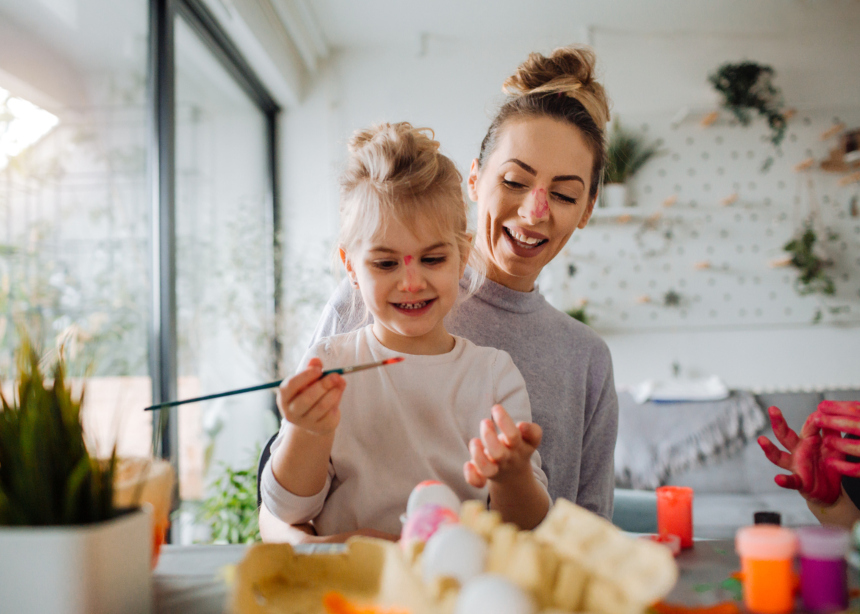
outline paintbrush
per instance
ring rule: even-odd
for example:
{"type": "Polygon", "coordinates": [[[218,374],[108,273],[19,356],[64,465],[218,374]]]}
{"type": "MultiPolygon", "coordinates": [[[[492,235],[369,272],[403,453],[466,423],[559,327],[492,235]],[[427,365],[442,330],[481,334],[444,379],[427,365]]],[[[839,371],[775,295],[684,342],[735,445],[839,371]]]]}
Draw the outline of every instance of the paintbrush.
{"type": "MultiPolygon", "coordinates": [[[[196,402],[261,390],[279,387],[283,380],[276,381],[251,387],[218,393],[184,400],[167,402],[146,407],[144,411],[154,410],[196,402]]],[[[395,357],[378,362],[344,367],[323,371],[319,379],[330,374],[340,374],[344,375],[364,370],[399,363],[405,359],[402,357],[395,357]]]]}

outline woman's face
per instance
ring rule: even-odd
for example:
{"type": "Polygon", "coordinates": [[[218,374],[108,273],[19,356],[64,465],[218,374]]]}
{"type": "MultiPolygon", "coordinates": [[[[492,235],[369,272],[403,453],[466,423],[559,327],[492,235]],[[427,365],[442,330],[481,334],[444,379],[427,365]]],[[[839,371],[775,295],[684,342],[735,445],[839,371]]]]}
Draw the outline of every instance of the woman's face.
{"type": "Polygon", "coordinates": [[[480,170],[477,160],[473,161],[468,184],[470,198],[478,204],[477,248],[486,259],[488,278],[516,290],[531,291],[542,268],[556,256],[576,229],[585,227],[591,215],[596,198],[588,198],[594,157],[578,128],[546,116],[509,122],[502,127],[495,149],[480,170]]]}

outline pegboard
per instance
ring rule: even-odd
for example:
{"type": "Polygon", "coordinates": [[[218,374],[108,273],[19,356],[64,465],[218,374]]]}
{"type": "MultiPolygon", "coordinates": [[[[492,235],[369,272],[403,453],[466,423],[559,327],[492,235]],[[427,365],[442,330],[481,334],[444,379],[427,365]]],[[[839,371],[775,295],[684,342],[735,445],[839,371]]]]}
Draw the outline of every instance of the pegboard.
{"type": "Polygon", "coordinates": [[[649,161],[629,184],[631,205],[622,211],[597,210],[587,228],[576,231],[563,251],[541,274],[538,286],[552,304],[563,311],[585,303],[593,327],[605,331],[633,331],[808,326],[818,323],[860,324],[860,219],[855,198],[860,200],[860,183],[839,186],[843,174],[825,172],[816,167],[838,143],[838,136],[826,136],[836,123],[851,128],[860,126],[859,109],[799,110],[789,121],[787,133],[778,149],[770,143],[770,133],[763,119],[742,127],[723,110],[716,122],[705,128],[700,121],[709,110],[684,114],[670,113],[621,117],[622,125],[643,135],[649,141],[661,139],[663,154],[649,161]],[[836,283],[836,296],[800,296],[795,289],[796,269],[774,265],[788,254],[782,250],[812,212],[822,251],[834,263],[826,270],[836,283]],[[813,169],[798,171],[795,166],[812,157],[816,163],[813,169]],[[831,231],[839,236],[834,241],[824,239],[831,231]]]}

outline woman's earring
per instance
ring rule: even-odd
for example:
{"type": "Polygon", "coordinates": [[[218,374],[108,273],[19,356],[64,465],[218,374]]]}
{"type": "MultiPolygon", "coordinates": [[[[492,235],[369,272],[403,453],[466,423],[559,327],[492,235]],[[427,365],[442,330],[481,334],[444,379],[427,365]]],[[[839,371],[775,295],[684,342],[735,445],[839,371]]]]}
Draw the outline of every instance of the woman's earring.
{"type": "Polygon", "coordinates": [[[356,279],[355,278],[351,278],[351,283],[354,288],[358,288],[358,283],[356,279]]]}

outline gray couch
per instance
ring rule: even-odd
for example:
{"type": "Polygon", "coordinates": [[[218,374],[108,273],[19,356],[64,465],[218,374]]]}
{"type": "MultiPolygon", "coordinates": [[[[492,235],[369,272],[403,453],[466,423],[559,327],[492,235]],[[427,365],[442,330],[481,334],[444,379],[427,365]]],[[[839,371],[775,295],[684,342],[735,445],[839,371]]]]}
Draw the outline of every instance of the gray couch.
{"type": "MultiPolygon", "coordinates": [[[[739,527],[752,524],[754,511],[776,511],[781,513],[784,526],[796,526],[818,523],[797,492],[781,489],[774,482],[774,475],[783,472],[768,461],[753,437],[738,451],[725,458],[669,477],[666,483],[694,488],[694,532],[697,537],[716,538],[732,538],[739,527]]],[[[755,396],[763,410],[772,405],[780,407],[790,427],[799,431],[809,414],[813,412],[821,400],[860,400],[860,390],[840,390],[821,393],[784,393],[760,394],[755,396]]],[[[656,499],[653,491],[616,489],[613,522],[625,530],[637,532],[656,532],[656,499]]],[[[761,433],[776,441],[769,424],[761,433]]]]}

